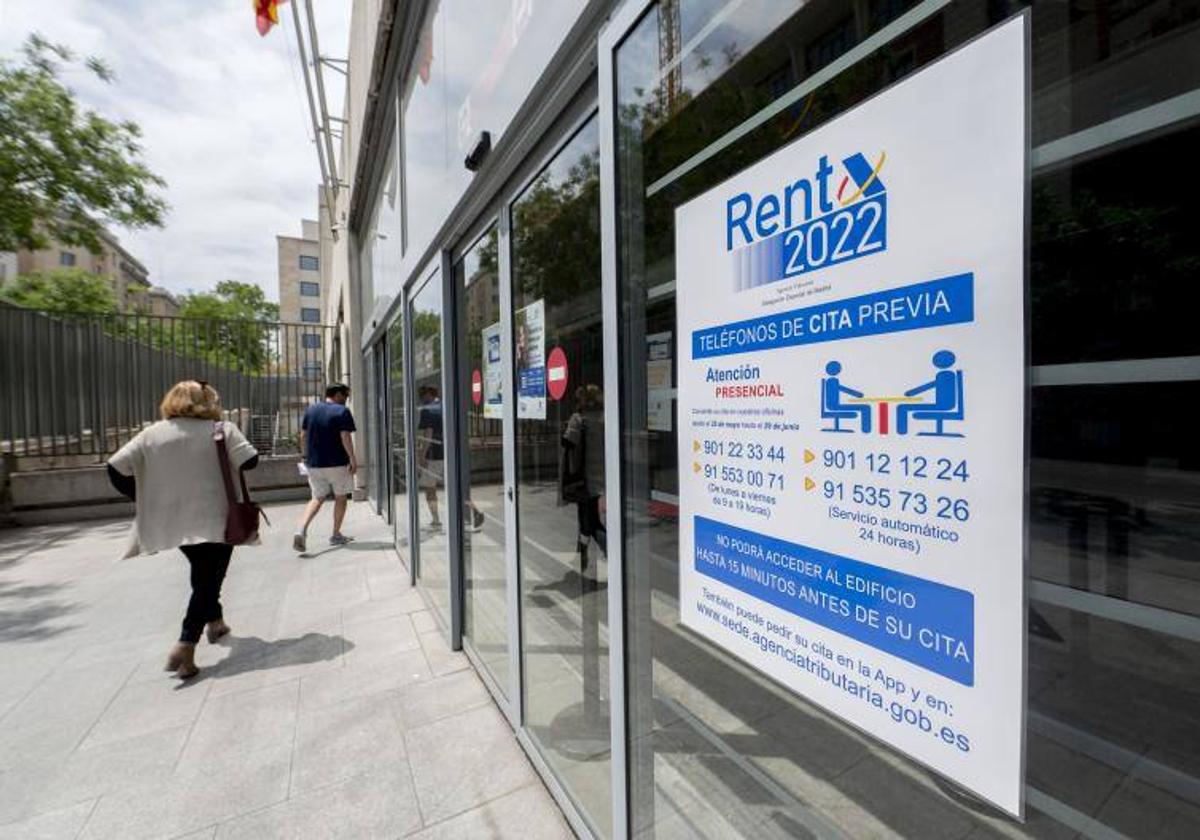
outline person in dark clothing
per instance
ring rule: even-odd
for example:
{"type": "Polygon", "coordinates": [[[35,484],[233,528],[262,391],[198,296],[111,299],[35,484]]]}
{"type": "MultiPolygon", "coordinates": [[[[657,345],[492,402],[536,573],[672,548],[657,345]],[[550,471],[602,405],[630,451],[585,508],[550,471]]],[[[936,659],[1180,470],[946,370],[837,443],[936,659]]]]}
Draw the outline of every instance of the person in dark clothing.
{"type": "Polygon", "coordinates": [[[606,536],[604,494],[605,490],[603,394],[598,385],[590,384],[577,389],[575,396],[575,409],[568,421],[562,436],[563,461],[561,494],[564,502],[573,503],[577,505],[577,550],[581,559],[581,567],[586,569],[588,564],[588,545],[594,542],[602,552],[606,551],[606,536]]]}
{"type": "Polygon", "coordinates": [[[444,470],[444,438],[442,405],[437,387],[426,385],[418,389],[419,401],[416,446],[418,486],[424,493],[431,515],[430,530],[437,531],[442,528],[438,505],[438,489],[443,482],[444,470]]]}
{"type": "Polygon", "coordinates": [[[178,640],[167,659],[167,669],[184,680],[199,673],[194,657],[195,647],[204,633],[211,644],[230,632],[219,599],[234,546],[222,542],[227,505],[214,435],[218,428],[224,434],[225,450],[232,467],[247,471],[258,465],[258,455],[235,425],[222,420],[218,393],[204,381],[181,381],[168,392],[161,405],[162,420],[141,432],[110,459],[106,469],[112,486],[136,503],[137,515],[127,556],[179,547],[189,562],[192,592],[178,640]]]}
{"type": "Polygon", "coordinates": [[[343,384],[332,384],[326,388],[325,402],[312,404],[305,411],[301,424],[300,447],[303,454],[302,463],[310,484],[311,498],[304,511],[293,539],[293,549],[302,554],[306,551],[307,529],[329,495],[334,497],[333,528],[328,544],[336,546],[351,542],[352,538],[343,534],[341,528],[354,487],[354,476],[358,469],[352,436],[356,429],[353,416],[346,404],[350,393],[349,387],[343,384]]]}

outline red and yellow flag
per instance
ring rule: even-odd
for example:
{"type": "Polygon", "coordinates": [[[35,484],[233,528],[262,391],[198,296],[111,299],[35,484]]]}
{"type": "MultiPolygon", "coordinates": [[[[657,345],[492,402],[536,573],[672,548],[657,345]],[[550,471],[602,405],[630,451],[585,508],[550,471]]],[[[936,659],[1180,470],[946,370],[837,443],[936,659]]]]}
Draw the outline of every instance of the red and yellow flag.
{"type": "Polygon", "coordinates": [[[278,6],[287,0],[251,0],[255,11],[256,24],[259,35],[264,37],[275,24],[279,24],[278,6]]]}

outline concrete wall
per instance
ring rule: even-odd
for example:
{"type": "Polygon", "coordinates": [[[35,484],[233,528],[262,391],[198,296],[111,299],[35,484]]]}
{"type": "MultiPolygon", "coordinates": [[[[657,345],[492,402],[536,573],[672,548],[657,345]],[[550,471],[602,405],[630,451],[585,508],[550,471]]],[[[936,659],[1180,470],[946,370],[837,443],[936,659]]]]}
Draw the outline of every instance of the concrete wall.
{"type": "MultiPolygon", "coordinates": [[[[108,479],[106,466],[95,466],[34,472],[16,472],[8,476],[10,485],[11,521],[7,524],[32,525],[134,515],[134,506],[113,489],[108,479]]],[[[306,479],[298,474],[296,457],[262,458],[258,467],[246,474],[252,496],[257,502],[308,499],[309,491],[306,479]]]]}

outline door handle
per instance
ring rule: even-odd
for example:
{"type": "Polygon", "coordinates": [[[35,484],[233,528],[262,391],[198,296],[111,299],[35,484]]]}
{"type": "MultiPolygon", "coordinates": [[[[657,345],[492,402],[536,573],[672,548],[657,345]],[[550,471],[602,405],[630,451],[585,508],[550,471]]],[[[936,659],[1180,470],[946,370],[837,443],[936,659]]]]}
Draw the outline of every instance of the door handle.
{"type": "Polygon", "coordinates": [[[512,486],[507,487],[507,497],[510,502],[514,500],[514,490],[512,486]]]}

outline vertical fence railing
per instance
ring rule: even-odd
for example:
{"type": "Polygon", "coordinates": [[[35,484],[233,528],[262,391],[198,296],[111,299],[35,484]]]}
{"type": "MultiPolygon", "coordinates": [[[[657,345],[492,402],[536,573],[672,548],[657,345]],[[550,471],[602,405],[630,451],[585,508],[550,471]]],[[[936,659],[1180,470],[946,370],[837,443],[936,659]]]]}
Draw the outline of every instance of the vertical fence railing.
{"type": "Polygon", "coordinates": [[[0,304],[0,451],[21,458],[102,458],[117,450],[146,425],[158,419],[158,405],[167,389],[182,379],[204,379],[220,392],[226,413],[265,455],[295,453],[300,420],[305,406],[323,397],[325,385],[341,378],[340,357],[332,351],[335,328],[319,324],[200,319],[134,314],[81,315],[41,312],[0,304]]]}

